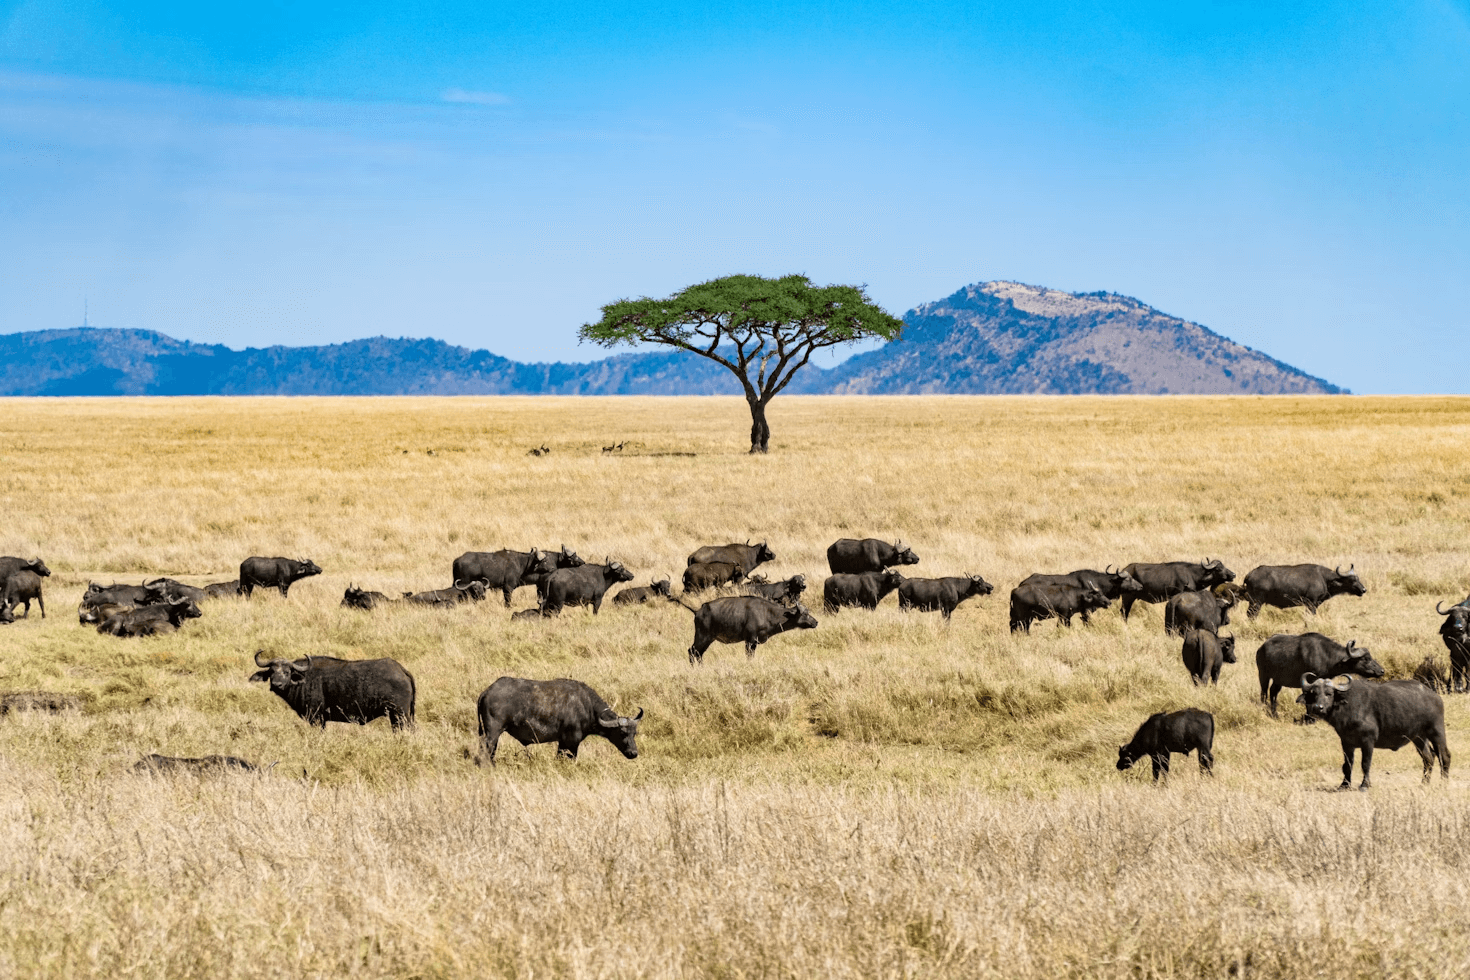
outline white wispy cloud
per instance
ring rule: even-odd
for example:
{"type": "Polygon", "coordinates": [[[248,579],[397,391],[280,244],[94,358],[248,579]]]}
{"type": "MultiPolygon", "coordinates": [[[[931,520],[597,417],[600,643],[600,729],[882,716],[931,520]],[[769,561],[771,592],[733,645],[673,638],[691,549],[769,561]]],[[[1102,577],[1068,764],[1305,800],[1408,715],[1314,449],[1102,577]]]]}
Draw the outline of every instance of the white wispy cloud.
{"type": "Polygon", "coordinates": [[[509,96],[500,93],[484,91],[473,91],[455,87],[444,90],[441,94],[442,100],[446,102],[485,105],[503,105],[508,104],[512,101],[509,96]]]}

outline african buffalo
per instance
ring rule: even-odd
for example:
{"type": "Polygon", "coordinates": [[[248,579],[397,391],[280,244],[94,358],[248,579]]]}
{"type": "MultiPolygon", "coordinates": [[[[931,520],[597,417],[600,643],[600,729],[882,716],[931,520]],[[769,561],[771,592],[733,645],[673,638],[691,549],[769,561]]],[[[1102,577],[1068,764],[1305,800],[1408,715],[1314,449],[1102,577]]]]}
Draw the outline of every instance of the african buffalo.
{"type": "Polygon", "coordinates": [[[42,590],[41,577],[28,569],[22,569],[11,573],[3,588],[3,604],[12,615],[15,607],[24,603],[24,618],[28,618],[31,601],[35,600],[39,605],[42,618],[46,618],[42,590]]]}
{"type": "Polygon", "coordinates": [[[1234,636],[1219,637],[1215,631],[1199,629],[1189,629],[1184,634],[1182,658],[1194,684],[1201,685],[1207,682],[1212,685],[1217,684],[1222,665],[1226,663],[1237,663],[1234,636]]]}
{"type": "Polygon", "coordinates": [[[1319,633],[1300,634],[1276,634],[1262,644],[1256,654],[1261,703],[1268,704],[1272,716],[1277,717],[1277,700],[1281,688],[1300,688],[1303,675],[1307,673],[1330,677],[1350,672],[1371,678],[1384,677],[1384,669],[1373,657],[1367,648],[1358,647],[1355,640],[1344,646],[1319,633]]]}
{"type": "Polygon", "coordinates": [[[177,630],[185,619],[199,618],[202,614],[197,604],[185,597],[159,604],[129,608],[113,614],[97,625],[97,632],[122,637],[135,637],[169,633],[177,630]]]}
{"type": "Polygon", "coordinates": [[[738,565],[748,574],[761,564],[775,560],[776,556],[766,543],[752,544],[748,542],[743,545],[734,543],[722,546],[706,546],[698,549],[687,558],[687,565],[692,566],[697,564],[722,563],[738,565]]]}
{"type": "MultiPolygon", "coordinates": [[[[1048,574],[1034,573],[1021,582],[1019,586],[1069,586],[1085,590],[1095,589],[1111,600],[1125,598],[1142,592],[1143,586],[1126,571],[1114,571],[1111,565],[1103,572],[1089,569],[1080,570],[1065,574],[1048,574]]],[[[1090,610],[1084,609],[1079,613],[1085,625],[1089,623],[1090,610]]]]}
{"type": "Polygon", "coordinates": [[[614,595],[612,601],[614,605],[623,605],[640,604],[660,599],[668,599],[671,595],[671,581],[668,577],[652,582],[649,586],[624,588],[614,595]]]}
{"type": "Polygon", "coordinates": [[[1446,738],[1443,702],[1440,696],[1413,679],[1370,683],[1347,676],[1321,677],[1309,672],[1301,678],[1302,692],[1297,701],[1305,705],[1308,715],[1326,720],[1339,735],[1344,757],[1340,790],[1350,789],[1354,751],[1361,750],[1362,779],[1359,790],[1369,790],[1373,750],[1379,748],[1395,751],[1412,742],[1422,758],[1424,783],[1430,782],[1435,758],[1439,760],[1442,778],[1448,779],[1451,757],[1446,738]]]}
{"type": "Polygon", "coordinates": [[[1164,602],[1173,595],[1212,588],[1235,579],[1235,573],[1223,565],[1222,561],[1207,559],[1198,564],[1183,562],[1151,563],[1131,563],[1122,570],[1137,580],[1142,587],[1141,591],[1122,596],[1121,611],[1123,619],[1127,621],[1135,601],[1150,603],[1164,602]]]}
{"type": "Polygon", "coordinates": [[[1442,603],[1436,604],[1437,613],[1446,617],[1440,628],[1439,632],[1449,653],[1452,691],[1470,690],[1470,597],[1466,602],[1443,610],[1439,608],[1442,603]]]}
{"type": "Polygon", "coordinates": [[[585,564],[580,567],[557,569],[545,583],[546,595],[540,606],[540,612],[544,615],[559,614],[565,606],[591,605],[594,616],[599,612],[606,591],[615,583],[631,581],[635,576],[620,563],[608,557],[605,564],[585,564]]]}
{"type": "Polygon", "coordinates": [[[132,767],[134,771],[140,773],[189,773],[201,775],[227,772],[233,770],[248,772],[255,772],[258,768],[247,761],[234,756],[214,755],[194,758],[184,757],[169,757],[154,753],[143,757],[132,767]]]}
{"type": "Polygon", "coordinates": [[[344,596],[339,606],[346,608],[353,608],[363,610],[372,610],[380,606],[400,601],[389,597],[382,592],[364,590],[357,588],[350,583],[344,592],[344,596]]]}
{"type": "Polygon", "coordinates": [[[855,574],[835,574],[824,580],[824,610],[832,613],[845,606],[854,606],[874,610],[886,595],[898,589],[906,579],[902,574],[894,570],[855,574]]]}
{"type": "Polygon", "coordinates": [[[98,605],[90,605],[84,602],[78,606],[79,625],[92,625],[101,623],[116,614],[130,610],[137,607],[130,604],[105,603],[98,605]]]}
{"type": "Polygon", "coordinates": [[[689,592],[701,591],[737,582],[744,577],[745,570],[741,565],[722,562],[696,564],[687,566],[683,576],[684,591],[689,592]]]}
{"type": "Polygon", "coordinates": [[[188,598],[197,603],[205,601],[208,597],[204,589],[182,583],[170,578],[160,578],[150,581],[145,580],[143,584],[145,588],[160,588],[167,599],[188,598]]]}
{"type": "Polygon", "coordinates": [[[19,571],[29,571],[42,578],[51,576],[51,571],[39,557],[29,560],[11,556],[0,557],[0,595],[2,595],[7,581],[12,574],[19,571]]]}
{"type": "Polygon", "coordinates": [[[629,760],[638,757],[636,737],[643,710],[631,717],[620,716],[587,684],[569,678],[541,681],[502,676],[481,694],[477,703],[478,731],[485,755],[493,767],[499,736],[505,732],[526,746],[554,742],[558,745],[558,755],[576,759],[581,742],[597,734],[607,739],[629,760]]]}
{"type": "Polygon", "coordinates": [[[516,611],[510,617],[512,621],[520,621],[544,618],[541,610],[535,607],[516,611]]]}
{"type": "Polygon", "coordinates": [[[293,560],[280,557],[273,558],[251,557],[241,563],[239,579],[241,593],[248,598],[252,595],[254,588],[278,588],[283,597],[287,596],[290,586],[300,579],[321,574],[322,569],[310,560],[304,559],[293,560]]]}
{"type": "Polygon", "coordinates": [[[486,587],[481,581],[471,580],[467,582],[456,582],[452,588],[415,593],[411,592],[403,592],[403,600],[410,603],[440,607],[456,606],[463,603],[483,601],[486,595],[486,587]]]}
{"type": "Polygon", "coordinates": [[[970,597],[988,595],[993,592],[993,586],[978,575],[966,575],[962,577],[922,578],[910,578],[903,580],[898,590],[900,610],[940,611],[944,619],[948,620],[957,606],[970,597]]]}
{"type": "Polygon", "coordinates": [[[538,586],[538,599],[543,593],[541,587],[549,576],[558,569],[580,567],[586,563],[564,545],[558,550],[533,548],[525,553],[506,549],[493,552],[468,552],[455,559],[452,568],[452,580],[457,582],[477,579],[484,583],[488,591],[501,590],[506,608],[511,605],[512,593],[518,588],[525,586],[538,586]]]}
{"type": "Polygon", "coordinates": [[[1229,625],[1228,611],[1236,604],[1235,592],[1220,593],[1208,590],[1201,590],[1176,594],[1167,600],[1164,617],[1165,631],[1171,635],[1181,635],[1189,630],[1205,630],[1218,634],[1220,626],[1229,625]]]}
{"type": "Polygon", "coordinates": [[[1094,588],[1083,589],[1075,586],[1054,585],[1019,586],[1010,593],[1010,632],[1023,631],[1029,633],[1032,622],[1053,617],[1070,629],[1072,617],[1081,613],[1108,608],[1110,602],[1105,594],[1094,588]]]}
{"type": "Polygon", "coordinates": [[[1314,615],[1320,606],[1333,596],[1342,595],[1363,596],[1367,591],[1351,565],[1347,573],[1314,564],[1302,564],[1291,566],[1259,566],[1247,574],[1243,582],[1249,597],[1248,618],[1255,618],[1264,604],[1284,608],[1303,606],[1314,615]]]}
{"type": "Polygon", "coordinates": [[[919,557],[901,543],[893,544],[871,538],[861,540],[843,538],[833,543],[827,550],[829,568],[833,574],[859,574],[871,572],[882,572],[893,565],[910,565],[919,563],[919,557]]]}
{"type": "Polygon", "coordinates": [[[694,640],[688,652],[691,665],[700,664],[706,651],[713,642],[744,643],[748,657],[753,657],[757,646],[778,634],[793,629],[809,629],[817,627],[818,622],[801,603],[790,606],[755,596],[734,596],[714,599],[694,610],[694,640]]]}
{"type": "Polygon", "coordinates": [[[1210,713],[1195,708],[1187,708],[1179,711],[1154,713],[1142,724],[1128,744],[1120,747],[1117,769],[1121,771],[1131,768],[1138,760],[1147,757],[1152,761],[1154,781],[1169,774],[1171,752],[1187,755],[1192,751],[1197,751],[1201,774],[1213,775],[1213,754],[1214,719],[1210,713]]]}
{"type": "Polygon", "coordinates": [[[250,676],[249,681],[268,683],[271,691],[281,698],[307,723],[324,729],[328,721],[364,725],[377,718],[386,716],[395,731],[414,723],[416,691],[413,677],[397,661],[387,658],[373,660],[349,661],[332,658],[307,656],[303,660],[263,659],[259,650],[255,656],[256,666],[263,668],[250,676]]]}
{"type": "Polygon", "coordinates": [[[213,599],[232,597],[240,595],[240,584],[238,579],[232,581],[208,584],[202,588],[206,598],[213,599]]]}
{"type": "Polygon", "coordinates": [[[111,604],[119,604],[132,607],[161,604],[167,600],[162,587],[151,587],[114,584],[104,587],[90,582],[82,600],[82,604],[92,606],[111,604]]]}
{"type": "Polygon", "coordinates": [[[789,604],[799,601],[806,588],[805,575],[796,574],[785,580],[771,582],[760,576],[752,577],[741,585],[746,594],[753,595],[789,604]]]}

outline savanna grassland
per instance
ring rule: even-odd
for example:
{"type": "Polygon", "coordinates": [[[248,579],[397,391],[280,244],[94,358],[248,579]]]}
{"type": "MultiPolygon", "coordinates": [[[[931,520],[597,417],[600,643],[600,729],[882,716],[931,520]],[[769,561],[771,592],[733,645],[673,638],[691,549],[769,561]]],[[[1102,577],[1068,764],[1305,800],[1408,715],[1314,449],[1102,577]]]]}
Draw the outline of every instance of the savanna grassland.
{"type": "Polygon", "coordinates": [[[0,689],[71,693],[80,711],[0,716],[0,976],[109,977],[1297,977],[1461,976],[1470,973],[1470,698],[1447,696],[1452,777],[1423,788],[1415,752],[1377,753],[1372,792],[1336,794],[1341,754],[1330,728],[1298,725],[1290,691],[1279,722],[1258,706],[1253,652],[1272,632],[1314,629],[1368,646],[1395,677],[1442,649],[1433,605],[1470,589],[1470,400],[1425,398],[785,398],[772,405],[773,454],[749,457],[744,403],[728,399],[157,399],[6,401],[0,553],[45,558],[48,612],[0,629],[0,689]],[[513,623],[497,598],[472,607],[361,612],[338,608],[347,583],[388,592],[445,587],[461,551],[570,545],[587,559],[620,558],[639,578],[679,573],[694,546],[751,538],[772,544],[772,576],[805,572],[820,628],[774,638],[754,656],[717,644],[696,670],[687,661],[692,616],[674,604],[513,623]],[[1026,637],[1006,632],[1006,593],[1027,572],[1209,556],[1243,574],[1259,562],[1356,563],[1369,595],[1234,622],[1241,658],[1212,690],[1192,688],[1157,605],[1068,631],[1043,621],[1026,637]],[[593,738],[573,764],[503,741],[497,769],[475,765],[474,699],[501,674],[584,679],[624,713],[645,708],[636,762],[593,738]],[[384,723],[309,729],[250,675],[254,650],[399,659],[418,681],[417,729],[395,737],[384,723]],[[196,584],[233,578],[244,556],[309,556],[326,571],[279,594],[214,602],[176,635],[122,641],[78,625],[74,609],[86,583],[169,575],[196,584]],[[912,575],[984,574],[997,594],[963,604],[948,625],[936,615],[820,611],[825,548],[837,536],[901,538],[922,556],[912,575]],[[1114,770],[1117,748],[1150,712],[1191,704],[1216,715],[1216,776],[1178,758],[1169,784],[1114,770]],[[207,778],[134,775],[131,764],[150,750],[174,755],[235,754],[275,768],[264,774],[207,778]]]}

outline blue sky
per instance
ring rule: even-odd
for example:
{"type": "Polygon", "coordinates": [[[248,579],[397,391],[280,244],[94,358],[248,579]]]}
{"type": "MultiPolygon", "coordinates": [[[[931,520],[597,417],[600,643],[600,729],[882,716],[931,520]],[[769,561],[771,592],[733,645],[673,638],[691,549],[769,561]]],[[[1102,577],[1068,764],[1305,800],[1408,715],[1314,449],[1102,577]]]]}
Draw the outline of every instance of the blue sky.
{"type": "Polygon", "coordinates": [[[1360,392],[1470,392],[1470,376],[1453,355],[1470,327],[1470,1],[1342,4],[680,4],[121,4],[83,0],[0,1],[0,333],[76,325],[86,298],[94,324],[146,328],[231,347],[334,342],[372,334],[433,336],[521,359],[592,359],[603,351],[576,345],[575,329],[613,298],[664,294],[723,273],[805,273],[817,281],[862,283],[895,314],[979,280],[1012,279],[1070,290],[1124,292],[1360,392]]]}

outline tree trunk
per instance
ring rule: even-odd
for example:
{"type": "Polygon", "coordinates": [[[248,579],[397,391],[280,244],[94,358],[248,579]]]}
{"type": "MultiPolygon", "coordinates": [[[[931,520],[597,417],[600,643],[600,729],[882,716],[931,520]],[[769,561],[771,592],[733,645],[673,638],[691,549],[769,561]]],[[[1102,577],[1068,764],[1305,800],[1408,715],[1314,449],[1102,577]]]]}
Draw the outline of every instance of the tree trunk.
{"type": "Polygon", "coordinates": [[[769,449],[770,429],[765,416],[765,403],[757,399],[748,399],[752,420],[750,453],[768,453],[769,449]]]}

